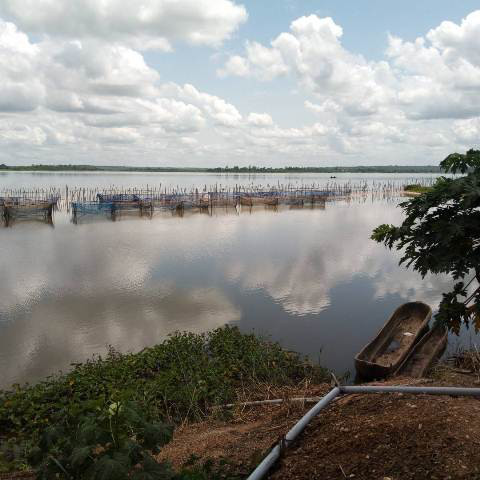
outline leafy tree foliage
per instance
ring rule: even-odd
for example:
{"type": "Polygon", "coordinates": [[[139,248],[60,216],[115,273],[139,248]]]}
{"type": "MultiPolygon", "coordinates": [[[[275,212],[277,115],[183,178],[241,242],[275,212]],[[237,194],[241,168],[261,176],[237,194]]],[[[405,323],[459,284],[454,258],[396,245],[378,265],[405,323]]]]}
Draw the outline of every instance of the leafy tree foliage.
{"type": "Polygon", "coordinates": [[[385,244],[388,248],[400,250],[404,253],[399,263],[412,267],[424,277],[428,273],[438,274],[442,273],[451,275],[456,282],[450,292],[444,293],[436,318],[450,327],[457,334],[463,321],[468,326],[472,320],[476,330],[480,329],[480,288],[469,294],[468,286],[480,283],[480,150],[469,150],[464,154],[453,153],[439,164],[445,172],[464,174],[456,178],[440,177],[431,190],[400,204],[406,216],[402,224],[398,226],[382,224],[373,230],[372,239],[385,244]]]}

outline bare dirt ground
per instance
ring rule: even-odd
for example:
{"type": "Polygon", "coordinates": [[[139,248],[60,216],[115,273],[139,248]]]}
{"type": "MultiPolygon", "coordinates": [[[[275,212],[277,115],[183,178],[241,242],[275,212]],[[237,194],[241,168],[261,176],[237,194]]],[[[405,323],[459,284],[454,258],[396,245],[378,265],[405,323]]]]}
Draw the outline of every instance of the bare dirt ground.
{"type": "Polygon", "coordinates": [[[310,479],[314,478],[331,479],[351,478],[360,479],[471,479],[480,478],[480,401],[470,398],[461,398],[417,396],[397,394],[359,395],[348,397],[334,405],[309,425],[297,445],[286,452],[272,478],[277,479],[310,479]]]}
{"type": "Polygon", "coordinates": [[[24,472],[2,473],[0,473],[0,480],[35,480],[35,474],[31,472],[26,471],[24,472]]]}
{"type": "MultiPolygon", "coordinates": [[[[228,419],[216,419],[214,415],[209,420],[199,423],[186,425],[175,430],[174,437],[170,443],[164,447],[158,456],[158,460],[168,460],[176,469],[180,468],[194,458],[200,463],[210,460],[220,463],[225,460],[229,466],[229,470],[238,474],[247,476],[250,472],[262,459],[265,455],[314,403],[288,402],[284,404],[248,407],[238,407],[227,410],[228,419]]],[[[269,391],[267,398],[282,398],[323,396],[331,388],[328,384],[303,388],[275,388],[269,391]]]]}
{"type": "MultiPolygon", "coordinates": [[[[371,479],[388,480],[431,479],[480,479],[480,401],[471,397],[456,398],[445,396],[386,394],[357,394],[344,397],[335,402],[312,421],[296,444],[286,451],[270,477],[274,479],[371,479]]],[[[232,471],[246,476],[269,450],[312,405],[287,404],[279,406],[259,406],[237,409],[229,421],[214,420],[184,427],[176,432],[173,442],[162,451],[161,458],[168,458],[176,467],[180,467],[193,455],[203,461],[210,459],[218,461],[227,459],[232,471]]],[[[478,379],[472,375],[464,375],[449,369],[444,368],[437,371],[433,378],[416,380],[400,379],[382,383],[419,385],[480,386],[478,379]]],[[[327,385],[307,394],[321,394],[331,388],[327,385]]]]}

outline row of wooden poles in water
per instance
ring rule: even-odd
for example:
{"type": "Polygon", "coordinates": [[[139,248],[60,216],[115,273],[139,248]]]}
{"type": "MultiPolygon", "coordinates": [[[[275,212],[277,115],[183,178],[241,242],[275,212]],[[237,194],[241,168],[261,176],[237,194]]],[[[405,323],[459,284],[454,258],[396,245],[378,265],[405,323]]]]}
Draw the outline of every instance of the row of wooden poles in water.
{"type": "MultiPolygon", "coordinates": [[[[23,189],[6,189],[0,192],[0,212],[7,225],[12,219],[33,216],[41,216],[48,220],[52,218],[53,212],[57,209],[71,211],[74,219],[82,215],[107,213],[113,216],[122,210],[138,210],[140,214],[152,212],[156,209],[179,211],[190,209],[206,210],[215,208],[241,205],[246,206],[260,205],[277,206],[281,204],[299,206],[324,202],[327,199],[350,197],[357,194],[376,193],[384,196],[397,194],[403,191],[404,181],[401,185],[398,181],[343,183],[330,181],[323,184],[278,184],[226,185],[218,184],[207,186],[187,188],[183,187],[147,186],[145,188],[111,187],[103,189],[78,187],[23,189]]],[[[415,184],[428,185],[432,183],[433,179],[414,180],[415,184]]]]}

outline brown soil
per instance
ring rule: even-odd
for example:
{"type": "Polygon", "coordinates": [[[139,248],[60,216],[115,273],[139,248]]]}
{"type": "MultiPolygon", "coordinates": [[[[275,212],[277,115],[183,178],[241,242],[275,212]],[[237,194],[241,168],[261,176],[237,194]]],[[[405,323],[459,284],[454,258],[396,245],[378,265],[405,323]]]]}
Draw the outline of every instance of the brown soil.
{"type": "MultiPolygon", "coordinates": [[[[217,420],[213,418],[200,423],[186,425],[175,430],[173,440],[165,446],[157,457],[158,460],[168,460],[175,468],[179,469],[195,457],[200,464],[208,460],[218,461],[227,460],[232,470],[246,475],[261,461],[264,456],[314,403],[286,402],[279,405],[271,405],[247,407],[240,407],[227,411],[231,418],[227,420],[217,420]]],[[[331,387],[327,385],[319,385],[300,390],[288,389],[277,389],[270,393],[269,397],[274,398],[323,396],[331,387]]]]}
{"type": "MultiPolygon", "coordinates": [[[[286,450],[276,469],[269,478],[278,479],[377,479],[381,480],[462,479],[480,479],[480,402],[472,397],[458,398],[439,396],[388,394],[355,395],[341,397],[313,420],[295,445],[286,450]]],[[[230,421],[211,421],[183,427],[175,435],[173,442],[164,449],[160,457],[169,459],[176,467],[180,467],[193,455],[200,457],[199,461],[228,459],[234,472],[247,475],[251,470],[311,405],[290,405],[279,406],[255,406],[236,411],[230,421]]],[[[449,369],[438,370],[433,379],[396,379],[382,384],[479,386],[476,376],[459,374],[449,369]]],[[[331,387],[324,385],[323,392],[331,387]]]]}
{"type": "Polygon", "coordinates": [[[480,401],[470,398],[461,398],[418,396],[395,394],[381,395],[361,395],[348,397],[334,405],[313,421],[306,429],[299,444],[287,451],[272,479],[337,479],[341,478],[372,479],[467,479],[480,478],[480,401]]]}
{"type": "Polygon", "coordinates": [[[0,473],[0,480],[35,480],[35,473],[26,471],[24,472],[0,473]]]}

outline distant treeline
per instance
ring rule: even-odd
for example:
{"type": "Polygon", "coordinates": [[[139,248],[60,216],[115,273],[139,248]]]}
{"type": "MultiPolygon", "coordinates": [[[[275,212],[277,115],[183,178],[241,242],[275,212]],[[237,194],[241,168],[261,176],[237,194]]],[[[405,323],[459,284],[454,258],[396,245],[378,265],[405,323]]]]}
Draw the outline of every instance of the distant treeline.
{"type": "Polygon", "coordinates": [[[93,172],[97,171],[124,172],[204,172],[208,169],[201,168],[157,167],[145,167],[111,166],[83,165],[74,165],[70,164],[56,165],[34,164],[26,166],[8,166],[4,164],[0,164],[0,171],[4,170],[11,171],[86,171],[93,172]]]}
{"type": "Polygon", "coordinates": [[[370,166],[328,167],[296,167],[290,166],[278,168],[272,167],[259,167],[255,166],[241,167],[236,166],[232,167],[222,167],[205,169],[209,172],[222,173],[441,173],[442,171],[439,166],[403,166],[392,165],[388,166],[370,166]]]}
{"type": "Polygon", "coordinates": [[[232,166],[234,167],[198,168],[190,167],[186,168],[172,167],[143,167],[111,166],[79,165],[46,165],[40,164],[25,166],[8,166],[4,164],[0,164],[0,171],[88,171],[133,172],[194,172],[217,173],[229,173],[233,174],[242,173],[328,173],[332,174],[343,173],[440,173],[442,172],[439,166],[401,166],[396,165],[384,166],[361,166],[339,167],[298,167],[288,166],[279,168],[251,166],[246,167],[232,166]]]}

